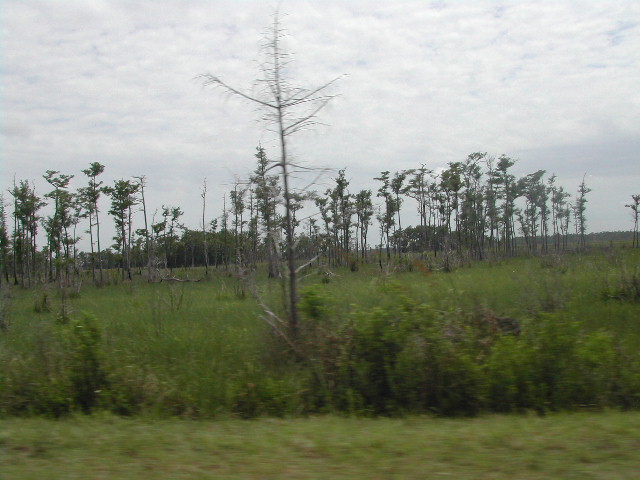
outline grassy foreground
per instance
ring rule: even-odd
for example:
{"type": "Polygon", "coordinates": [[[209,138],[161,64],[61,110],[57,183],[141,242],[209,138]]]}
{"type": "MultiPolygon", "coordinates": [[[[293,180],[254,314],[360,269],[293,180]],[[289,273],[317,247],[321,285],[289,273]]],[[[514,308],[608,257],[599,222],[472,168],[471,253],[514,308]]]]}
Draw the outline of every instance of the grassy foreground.
{"type": "Polygon", "coordinates": [[[403,419],[369,419],[328,416],[289,420],[278,419],[205,421],[128,419],[103,415],[73,418],[60,421],[33,418],[3,420],[0,424],[0,476],[3,480],[56,478],[109,479],[165,478],[169,479],[336,479],[414,479],[437,478],[473,479],[637,479],[640,463],[640,413],[605,412],[596,414],[579,413],[545,416],[489,416],[470,419],[440,419],[425,417],[410,417],[403,419]]]}

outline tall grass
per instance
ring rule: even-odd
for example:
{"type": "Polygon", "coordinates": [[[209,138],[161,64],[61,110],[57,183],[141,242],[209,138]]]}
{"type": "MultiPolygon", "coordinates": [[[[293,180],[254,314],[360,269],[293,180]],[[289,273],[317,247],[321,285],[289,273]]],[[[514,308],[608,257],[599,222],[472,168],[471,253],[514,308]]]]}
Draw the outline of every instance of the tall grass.
{"type": "MultiPolygon", "coordinates": [[[[302,359],[291,356],[260,318],[260,309],[250,297],[242,296],[236,280],[222,273],[202,282],[149,284],[142,280],[99,288],[86,286],[78,297],[48,286],[32,291],[13,289],[3,297],[3,323],[6,327],[0,334],[0,415],[46,414],[56,416],[75,411],[109,410],[124,415],[138,414],[193,417],[283,415],[328,412],[393,415],[416,411],[453,415],[493,411],[550,410],[640,406],[640,303],[633,293],[640,261],[637,250],[606,249],[589,254],[524,258],[478,263],[447,273],[418,268],[384,272],[375,267],[339,271],[329,280],[311,270],[302,285],[302,359]]],[[[277,305],[281,291],[277,283],[264,281],[256,286],[271,305],[277,305]]]]}

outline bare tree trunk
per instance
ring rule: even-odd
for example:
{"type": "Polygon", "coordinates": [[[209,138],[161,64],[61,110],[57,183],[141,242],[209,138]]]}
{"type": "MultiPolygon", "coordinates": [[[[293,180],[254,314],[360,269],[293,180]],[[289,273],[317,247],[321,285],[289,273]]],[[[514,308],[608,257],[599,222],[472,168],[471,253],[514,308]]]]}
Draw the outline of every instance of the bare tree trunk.
{"type": "Polygon", "coordinates": [[[95,210],[96,220],[96,235],[97,247],[98,263],[100,282],[101,286],[104,282],[103,267],[103,263],[101,247],[100,240],[100,228],[99,215],[97,209],[97,205],[95,210]]]}
{"type": "Polygon", "coordinates": [[[93,216],[91,212],[89,212],[89,228],[90,242],[91,258],[92,280],[95,285],[96,281],[96,272],[95,257],[95,253],[93,233],[93,227],[94,225],[93,220],[93,216]]]}
{"type": "Polygon", "coordinates": [[[152,255],[151,244],[149,238],[150,233],[149,232],[145,198],[144,189],[146,185],[145,176],[141,176],[139,177],[135,177],[139,182],[141,195],[141,200],[143,209],[143,213],[145,229],[145,248],[147,252],[147,272],[148,282],[153,282],[152,263],[152,255]]]}
{"type": "Polygon", "coordinates": [[[203,184],[201,196],[203,200],[202,215],[203,241],[204,256],[205,270],[205,276],[208,277],[209,271],[208,245],[207,240],[206,224],[205,217],[206,203],[207,183],[205,177],[203,184]]]}
{"type": "Polygon", "coordinates": [[[288,282],[288,324],[291,341],[295,344],[298,334],[299,325],[297,279],[297,271],[295,263],[295,251],[293,199],[291,181],[291,163],[288,157],[286,137],[300,130],[314,125],[316,115],[333,97],[322,92],[338,79],[335,79],[319,87],[308,89],[295,87],[283,76],[289,55],[281,47],[281,39],[284,35],[279,23],[279,15],[276,10],[271,30],[265,44],[266,60],[262,66],[264,77],[260,82],[265,87],[262,96],[255,97],[244,93],[225,83],[217,77],[207,74],[201,76],[204,80],[204,85],[211,85],[220,87],[224,90],[265,109],[267,113],[265,117],[268,122],[275,125],[280,149],[280,161],[277,165],[281,172],[285,212],[286,260],[289,275],[288,282]]]}

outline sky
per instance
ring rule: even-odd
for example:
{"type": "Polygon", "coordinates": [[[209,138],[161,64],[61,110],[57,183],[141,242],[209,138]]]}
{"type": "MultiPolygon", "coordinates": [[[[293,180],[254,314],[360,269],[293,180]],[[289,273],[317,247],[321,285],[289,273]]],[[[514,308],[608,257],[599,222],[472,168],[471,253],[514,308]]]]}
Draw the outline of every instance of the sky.
{"type": "MultiPolygon", "coordinates": [[[[426,1],[286,0],[279,3],[286,47],[293,57],[287,72],[296,85],[313,88],[340,76],[330,91],[337,96],[319,115],[316,127],[289,137],[294,160],[311,168],[332,168],[314,187],[323,193],[339,169],[345,168],[352,192],[379,187],[373,179],[385,170],[396,171],[423,166],[437,171],[478,151],[518,159],[512,173],[521,176],[543,169],[573,194],[584,177],[589,189],[587,209],[588,231],[629,230],[632,226],[630,209],[624,207],[640,189],[640,1],[426,1]]],[[[49,189],[42,177],[47,169],[75,175],[71,187],[85,186],[87,179],[81,172],[93,161],[105,164],[104,183],[145,175],[148,210],[152,212],[164,205],[181,206],[187,226],[198,229],[202,211],[201,186],[207,178],[207,216],[212,218],[221,214],[223,195],[255,168],[255,146],[262,144],[270,157],[278,157],[277,143],[254,106],[202,84],[197,75],[209,73],[248,93],[255,93],[255,79],[260,77],[261,45],[278,3],[254,0],[125,1],[107,0],[3,0],[0,4],[0,185],[6,199],[13,180],[30,179],[41,195],[49,189]]],[[[416,209],[408,199],[402,212],[409,220],[416,209]]],[[[106,212],[109,203],[104,198],[100,207],[106,212]]]]}

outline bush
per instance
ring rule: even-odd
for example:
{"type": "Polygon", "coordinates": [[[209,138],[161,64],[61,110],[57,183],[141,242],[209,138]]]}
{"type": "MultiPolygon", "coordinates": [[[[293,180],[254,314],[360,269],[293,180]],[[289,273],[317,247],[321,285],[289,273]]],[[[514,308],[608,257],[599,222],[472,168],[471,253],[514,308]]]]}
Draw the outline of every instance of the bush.
{"type": "Polygon", "coordinates": [[[93,317],[86,315],[67,324],[56,323],[37,332],[33,345],[33,350],[29,356],[12,358],[0,379],[3,387],[0,391],[0,411],[5,414],[36,414],[57,417],[78,409],[87,414],[98,405],[100,397],[107,387],[106,376],[103,368],[100,347],[100,333],[93,317]]]}
{"type": "Polygon", "coordinates": [[[533,366],[533,350],[529,344],[517,338],[510,336],[504,336],[497,341],[483,366],[487,387],[486,405],[487,409],[497,412],[509,412],[534,408],[536,404],[535,397],[535,381],[532,374],[533,366]]]}
{"type": "Polygon", "coordinates": [[[494,411],[507,411],[529,409],[540,411],[565,409],[614,407],[632,403],[639,393],[638,385],[622,378],[630,375],[633,370],[633,359],[624,360],[613,336],[605,331],[585,332],[580,322],[555,315],[544,315],[530,322],[522,337],[503,337],[495,344],[485,365],[486,379],[489,386],[488,409],[494,411]]]}
{"type": "Polygon", "coordinates": [[[8,415],[39,415],[57,417],[69,413],[72,407],[68,394],[68,385],[65,377],[53,376],[48,376],[34,357],[27,360],[14,359],[7,364],[5,369],[0,375],[0,412],[3,416],[8,415]]]}
{"type": "Polygon", "coordinates": [[[241,418],[248,419],[266,415],[269,416],[282,417],[299,409],[299,397],[293,385],[289,383],[286,379],[278,379],[270,377],[265,377],[258,383],[246,383],[240,386],[234,396],[232,410],[232,412],[241,418]]]}
{"type": "Polygon", "coordinates": [[[640,398],[640,373],[635,369],[640,362],[639,352],[628,349],[624,356],[613,336],[603,331],[587,332],[579,321],[557,314],[542,314],[524,323],[499,317],[490,312],[469,314],[455,309],[443,312],[412,301],[398,290],[393,294],[394,302],[352,314],[331,337],[315,335],[315,345],[323,344],[322,353],[314,356],[323,360],[311,362],[314,373],[309,377],[308,398],[319,411],[335,410],[368,415],[392,415],[408,413],[435,413],[445,415],[472,415],[482,411],[505,412],[533,410],[537,411],[638,405],[640,398]],[[517,329],[501,327],[505,320],[517,325],[517,329]]]}
{"type": "Polygon", "coordinates": [[[101,333],[97,326],[95,318],[85,313],[82,318],[71,323],[67,339],[68,371],[73,403],[85,413],[89,413],[98,402],[99,397],[107,386],[107,377],[102,364],[102,354],[100,350],[101,333]]]}
{"type": "MultiPolygon", "coordinates": [[[[337,336],[336,341],[331,343],[333,363],[323,363],[324,370],[314,377],[324,379],[325,401],[338,410],[376,415],[380,414],[389,415],[411,412],[434,412],[444,414],[474,414],[481,408],[482,390],[481,372],[473,359],[472,349],[463,343],[455,344],[444,336],[445,322],[437,313],[424,306],[412,304],[406,297],[399,296],[397,304],[386,307],[377,307],[371,310],[355,314],[337,336]]],[[[317,384],[310,388],[317,389],[317,384]]]]}
{"type": "Polygon", "coordinates": [[[609,281],[603,288],[601,294],[602,298],[606,300],[612,299],[635,302],[640,302],[640,275],[637,271],[631,274],[624,271],[620,274],[619,282],[612,284],[609,281]]]}
{"type": "Polygon", "coordinates": [[[317,288],[307,288],[301,293],[299,305],[299,309],[302,314],[307,320],[314,321],[326,320],[329,316],[331,312],[329,305],[329,300],[325,295],[321,294],[317,288]]]}

